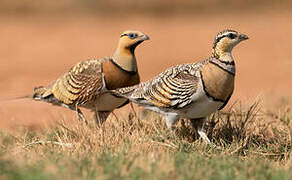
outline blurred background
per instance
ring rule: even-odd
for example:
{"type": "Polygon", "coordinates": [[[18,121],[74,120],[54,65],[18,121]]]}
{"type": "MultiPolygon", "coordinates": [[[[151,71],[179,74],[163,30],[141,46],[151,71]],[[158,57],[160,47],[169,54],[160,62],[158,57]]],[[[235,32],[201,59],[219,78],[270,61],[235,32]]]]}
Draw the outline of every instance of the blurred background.
{"type": "Polygon", "coordinates": [[[140,74],[143,81],[150,79],[170,66],[188,62],[198,62],[210,56],[213,40],[216,34],[223,29],[230,28],[249,35],[250,39],[242,43],[234,49],[233,54],[237,66],[236,85],[235,91],[229,106],[236,101],[247,103],[260,99],[266,104],[273,105],[279,101],[283,102],[290,101],[292,96],[292,59],[292,35],[292,2],[288,0],[194,0],[90,0],[52,0],[48,1],[42,0],[0,0],[0,128],[13,128],[19,125],[24,125],[33,127],[60,119],[76,119],[74,112],[63,108],[55,107],[45,103],[35,102],[27,99],[23,100],[5,101],[7,99],[30,94],[35,86],[48,85],[78,62],[90,58],[100,58],[112,55],[117,45],[120,33],[128,29],[136,29],[142,31],[150,36],[151,40],[144,43],[137,48],[136,53],[140,74]]]}

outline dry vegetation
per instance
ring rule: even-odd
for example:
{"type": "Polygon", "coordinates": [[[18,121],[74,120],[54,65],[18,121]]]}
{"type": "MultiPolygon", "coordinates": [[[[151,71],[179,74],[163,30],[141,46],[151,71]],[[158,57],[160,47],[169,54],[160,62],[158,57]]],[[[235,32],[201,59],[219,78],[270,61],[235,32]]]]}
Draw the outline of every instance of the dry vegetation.
{"type": "Polygon", "coordinates": [[[241,103],[235,103],[230,109],[224,112],[218,112],[210,117],[206,126],[208,135],[217,147],[209,146],[201,142],[196,133],[190,128],[188,120],[181,120],[177,125],[175,136],[166,128],[163,118],[155,113],[138,109],[132,109],[127,116],[111,116],[110,120],[100,127],[96,127],[93,123],[86,127],[82,122],[68,123],[65,119],[57,121],[57,127],[34,131],[22,128],[16,133],[1,132],[0,165],[0,177],[5,179],[49,179],[53,178],[60,179],[94,179],[98,178],[105,179],[156,179],[190,179],[204,177],[208,179],[216,178],[227,179],[238,179],[247,178],[252,179],[265,178],[269,179],[286,178],[291,175],[292,164],[290,159],[291,149],[291,115],[288,103],[282,103],[278,108],[271,111],[262,107],[261,103],[257,102],[245,108],[241,103]]]}

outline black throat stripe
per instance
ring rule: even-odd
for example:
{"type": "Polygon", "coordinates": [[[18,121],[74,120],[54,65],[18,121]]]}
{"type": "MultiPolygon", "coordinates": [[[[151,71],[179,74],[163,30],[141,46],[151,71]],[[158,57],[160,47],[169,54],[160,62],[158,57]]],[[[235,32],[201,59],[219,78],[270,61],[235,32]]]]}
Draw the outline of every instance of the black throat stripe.
{"type": "MultiPolygon", "coordinates": [[[[229,70],[224,68],[225,67],[219,66],[221,65],[213,61],[211,61],[209,62],[215,65],[226,72],[233,75],[234,77],[235,73],[230,71],[229,70]]],[[[220,60],[220,62],[221,62],[221,61],[220,60]]]]}
{"type": "Polygon", "coordinates": [[[222,63],[228,65],[235,65],[235,62],[233,61],[223,61],[219,59],[218,60],[222,63]]]}
{"type": "Polygon", "coordinates": [[[136,71],[128,71],[124,69],[111,58],[110,57],[110,61],[117,67],[121,70],[129,74],[133,75],[137,73],[136,71]]]}

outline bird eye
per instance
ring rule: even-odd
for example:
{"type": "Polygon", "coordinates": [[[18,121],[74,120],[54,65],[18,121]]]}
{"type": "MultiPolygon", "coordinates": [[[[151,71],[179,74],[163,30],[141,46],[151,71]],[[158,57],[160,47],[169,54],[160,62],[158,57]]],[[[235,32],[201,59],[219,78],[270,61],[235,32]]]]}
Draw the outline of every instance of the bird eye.
{"type": "Polygon", "coordinates": [[[233,39],[237,36],[235,34],[231,33],[227,35],[230,39],[233,39]]]}
{"type": "Polygon", "coordinates": [[[128,36],[130,39],[133,39],[137,37],[137,34],[131,33],[129,33],[128,36]]]}

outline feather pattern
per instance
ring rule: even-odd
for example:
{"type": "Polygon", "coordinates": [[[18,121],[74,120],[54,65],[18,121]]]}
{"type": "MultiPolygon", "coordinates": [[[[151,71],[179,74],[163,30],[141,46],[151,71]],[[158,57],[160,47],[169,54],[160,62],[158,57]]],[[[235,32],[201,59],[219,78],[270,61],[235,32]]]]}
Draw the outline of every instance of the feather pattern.
{"type": "Polygon", "coordinates": [[[200,78],[198,75],[199,68],[204,64],[208,62],[204,60],[204,62],[192,64],[184,64],[172,67],[168,69],[164,72],[159,74],[158,76],[151,80],[147,82],[131,87],[119,89],[115,92],[120,95],[124,96],[137,103],[145,105],[156,106],[162,108],[182,108],[186,106],[192,102],[192,96],[196,91],[198,87],[198,83],[200,78]]]}
{"type": "Polygon", "coordinates": [[[70,105],[75,104],[79,105],[83,105],[90,101],[94,101],[99,93],[101,93],[102,87],[102,77],[101,64],[105,59],[99,59],[97,60],[89,60],[79,63],[72,68],[67,73],[62,76],[56,81],[52,87],[52,92],[56,98],[66,104],[70,105]]]}

